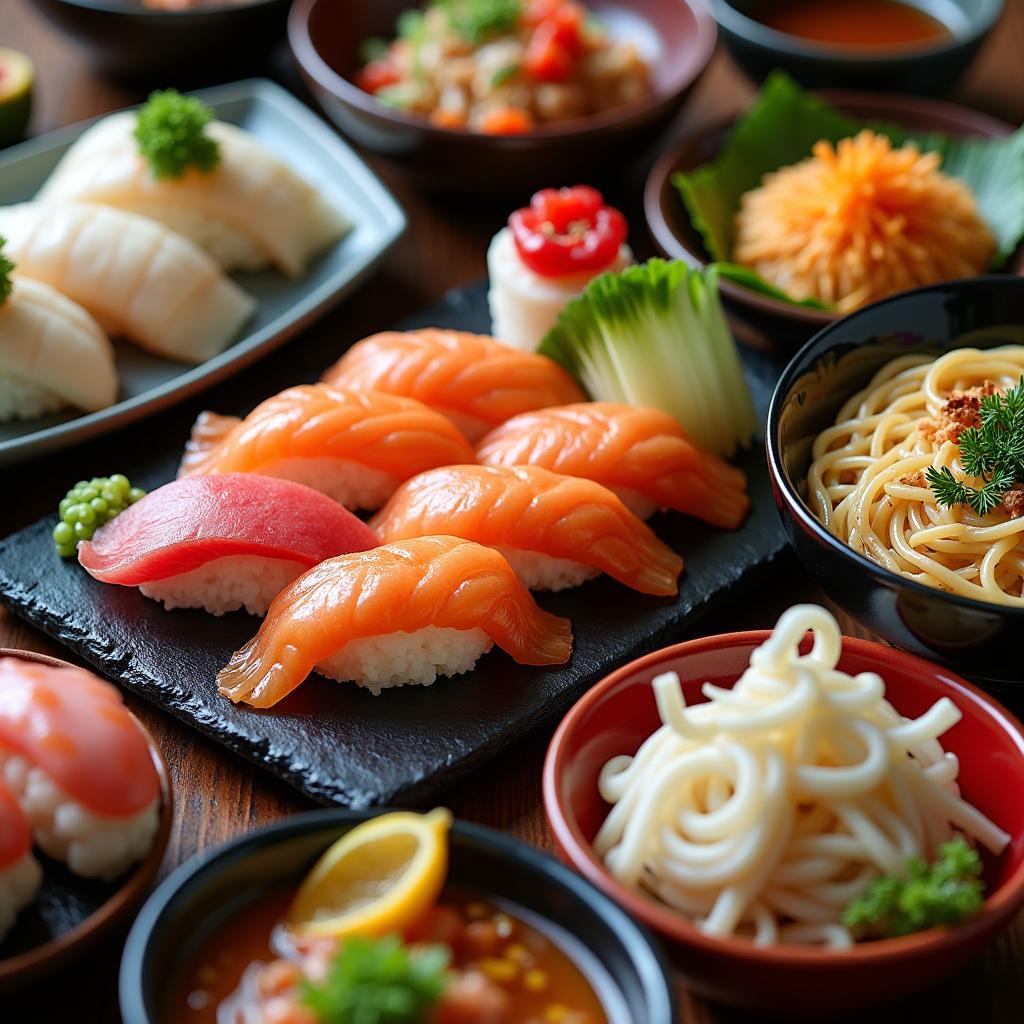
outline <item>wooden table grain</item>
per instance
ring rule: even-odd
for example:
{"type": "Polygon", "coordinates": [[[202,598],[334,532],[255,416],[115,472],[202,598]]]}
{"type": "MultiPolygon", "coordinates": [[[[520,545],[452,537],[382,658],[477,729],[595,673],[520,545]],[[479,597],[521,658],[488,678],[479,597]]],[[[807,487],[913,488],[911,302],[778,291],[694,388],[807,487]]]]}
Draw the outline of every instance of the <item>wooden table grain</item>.
{"type": "MultiPolygon", "coordinates": [[[[420,194],[394,168],[370,159],[409,214],[409,229],[376,278],[311,330],[353,340],[439,299],[448,289],[483,275],[485,245],[508,211],[497,204],[444,201],[420,194]]],[[[301,796],[131,694],[127,701],[159,741],[171,766],[177,801],[176,820],[163,874],[193,854],[312,805],[301,796]]],[[[37,65],[38,81],[31,133],[39,133],[140,100],[139,90],[104,79],[92,71],[86,55],[44,21],[28,0],[0,0],[0,44],[29,52],[37,65]]],[[[873,1013],[877,1021],[985,1022],[999,1024],[1024,1021],[1024,915],[989,952],[956,976],[936,979],[933,989],[910,1002],[873,1013]]],[[[552,849],[539,797],[540,768],[550,731],[546,729],[476,772],[448,800],[456,815],[509,832],[543,849],[552,849]]],[[[58,977],[0,1001],[0,1022],[15,1024],[47,1024],[73,1020],[78,1024],[117,1024],[116,970],[124,936],[120,933],[58,977]]],[[[953,98],[1019,124],[1024,116],[1024,0],[1008,0],[1004,20],[953,98]]],[[[0,536],[22,526],[46,511],[76,475],[73,453],[4,472],[0,536]]],[[[782,580],[737,601],[728,612],[701,624],[701,633],[770,626],[783,608],[796,601],[822,597],[794,563],[786,563],[782,580]]],[[[673,129],[679,134],[738,109],[753,91],[720,52],[673,129]]],[[[66,651],[0,608],[0,646],[23,648],[63,656],[66,651]]],[[[687,1024],[738,1024],[760,1018],[710,1005],[684,993],[680,1019],[687,1024]]],[[[633,216],[634,236],[643,232],[634,181],[611,193],[633,216]]],[[[282,51],[271,66],[272,73],[293,85],[294,72],[282,51]]]]}

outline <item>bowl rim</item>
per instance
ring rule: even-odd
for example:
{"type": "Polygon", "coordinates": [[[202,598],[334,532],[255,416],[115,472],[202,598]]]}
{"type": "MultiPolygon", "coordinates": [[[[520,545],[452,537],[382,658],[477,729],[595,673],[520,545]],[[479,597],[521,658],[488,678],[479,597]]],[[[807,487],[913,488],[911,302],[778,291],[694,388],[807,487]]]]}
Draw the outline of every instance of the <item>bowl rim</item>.
{"type": "Polygon", "coordinates": [[[886,581],[895,580],[913,593],[975,612],[982,611],[994,616],[1005,616],[1024,624],[1024,608],[998,604],[929,587],[911,578],[893,572],[854,550],[827,530],[805,503],[783,466],[779,434],[783,407],[800,376],[810,371],[837,346],[828,343],[834,331],[847,329],[848,324],[869,312],[873,315],[886,306],[930,293],[973,288],[979,285],[1020,289],[1024,299],[1024,277],[1007,274],[989,274],[939,283],[899,293],[855,311],[824,328],[800,347],[787,364],[774,388],[768,411],[765,434],[765,446],[769,475],[789,514],[795,516],[802,526],[840,555],[849,559],[868,575],[886,581]],[[820,351],[811,363],[810,352],[820,347],[820,351]]]}
{"type": "MultiPolygon", "coordinates": [[[[668,196],[682,207],[682,215],[692,225],[692,220],[672,182],[683,153],[699,143],[719,136],[723,141],[750,107],[749,103],[729,117],[704,124],[685,134],[659,156],[647,176],[643,191],[643,207],[646,224],[657,248],[670,259],[681,259],[694,269],[705,269],[712,261],[686,244],[674,231],[662,211],[664,198],[668,196]]],[[[878,106],[878,117],[885,117],[887,111],[896,113],[888,119],[898,124],[917,113],[949,120],[968,120],[971,126],[958,134],[965,138],[975,136],[991,140],[1009,137],[1016,129],[1010,123],[981,111],[947,101],[901,93],[874,93],[863,90],[839,89],[815,89],[810,91],[841,110],[878,106]]],[[[809,324],[821,329],[836,323],[849,314],[803,306],[765,295],[724,278],[719,278],[719,286],[724,296],[743,308],[796,323],[809,324]]],[[[720,144],[710,159],[714,160],[721,149],[720,144]]],[[[909,293],[899,292],[893,298],[909,293]]]]}
{"type": "Polygon", "coordinates": [[[771,27],[750,16],[733,5],[732,0],[711,0],[715,18],[722,29],[751,44],[774,51],[779,55],[847,65],[863,64],[867,60],[883,66],[912,63],[955,52],[978,41],[992,30],[1002,15],[1005,5],[1003,0],[984,0],[988,8],[976,13],[974,9],[960,8],[968,23],[964,33],[957,36],[941,18],[937,18],[949,32],[949,41],[940,37],[935,43],[897,44],[879,46],[831,44],[802,38],[771,27]]]}
{"type": "MultiPolygon", "coordinates": [[[[7,958],[0,958],[0,991],[26,984],[43,975],[52,972],[97,942],[141,901],[150,888],[162,864],[170,838],[174,815],[174,797],[169,767],[159,746],[146,726],[129,711],[145,738],[160,781],[161,803],[160,819],[152,846],[146,856],[121,877],[119,886],[99,907],[68,931],[26,951],[7,958]]],[[[13,648],[0,647],[0,658],[15,658],[53,667],[82,669],[70,662],[38,652],[13,648]]]]}
{"type": "Polygon", "coordinates": [[[718,31],[717,22],[703,0],[677,0],[679,9],[688,11],[696,26],[696,40],[687,53],[685,59],[673,68],[674,80],[668,88],[653,91],[647,96],[609,109],[603,112],[536,126],[523,135],[490,135],[461,128],[448,128],[435,125],[425,117],[409,114],[387,107],[336,71],[323,57],[309,27],[313,12],[323,0],[294,0],[288,15],[287,34],[290,48],[300,68],[318,87],[359,112],[399,126],[415,129],[436,140],[456,138],[478,140],[509,149],[530,147],[531,141],[588,137],[643,122],[671,105],[693,85],[707,67],[715,51],[718,31]]]}
{"type": "MultiPolygon", "coordinates": [[[[542,788],[547,820],[564,858],[578,871],[666,941],[719,956],[728,956],[769,967],[826,970],[909,957],[966,943],[1024,901],[1024,857],[1004,883],[986,898],[982,911],[956,928],[931,928],[911,935],[857,944],[852,950],[837,951],[789,946],[758,947],[743,939],[708,937],[681,915],[615,880],[597,858],[574,817],[566,813],[560,787],[568,759],[567,746],[586,715],[631,676],[654,672],[669,659],[726,648],[759,646],[772,634],[769,629],[711,635],[672,645],[629,662],[599,681],[570,709],[553,736],[544,761],[542,788]]],[[[840,665],[845,654],[868,655],[884,662],[903,662],[940,695],[971,703],[1011,739],[1024,759],[1024,726],[1011,712],[981,689],[934,663],[882,643],[843,635],[840,665]]]]}
{"type": "MultiPolygon", "coordinates": [[[[127,938],[121,958],[118,981],[119,1005],[125,1021],[131,1024],[157,1024],[147,1015],[143,982],[153,938],[169,908],[203,877],[216,876],[249,856],[253,848],[267,848],[307,832],[315,832],[334,825],[347,831],[363,822],[400,809],[383,807],[366,810],[331,808],[293,814],[215,847],[199,851],[176,868],[154,891],[139,912],[127,938]]],[[[601,917],[621,944],[648,1000],[651,1023],[675,1021],[678,1000],[667,959],[658,939],[642,922],[635,920],[606,893],[550,855],[501,831],[455,818],[451,828],[451,842],[462,840],[471,845],[489,847],[501,858],[529,872],[540,873],[601,917]]]]}
{"type": "MultiPolygon", "coordinates": [[[[284,8],[290,0],[247,0],[240,4],[210,4],[204,0],[202,6],[182,9],[151,9],[143,6],[140,0],[98,0],[49,0],[59,6],[93,11],[99,13],[158,21],[198,19],[214,15],[237,15],[246,10],[279,6],[284,8]]],[[[41,0],[33,0],[37,5],[41,0]]]]}

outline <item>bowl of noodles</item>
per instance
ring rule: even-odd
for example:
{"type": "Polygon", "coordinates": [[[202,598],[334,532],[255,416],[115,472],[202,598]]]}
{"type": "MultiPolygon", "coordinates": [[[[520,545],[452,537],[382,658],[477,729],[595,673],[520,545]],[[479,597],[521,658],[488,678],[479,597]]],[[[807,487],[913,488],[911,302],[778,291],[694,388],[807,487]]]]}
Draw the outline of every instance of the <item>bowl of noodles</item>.
{"type": "Polygon", "coordinates": [[[645,214],[656,245],[665,255],[701,268],[715,261],[719,267],[723,296],[732,313],[760,340],[801,344],[820,329],[864,305],[916,287],[994,271],[1016,273],[1024,264],[1024,209],[1015,198],[1024,188],[1024,132],[979,112],[931,99],[838,91],[808,94],[780,71],[769,78],[751,107],[734,122],[702,129],[665,153],[651,171],[644,193],[645,214]]]}
{"type": "Polygon", "coordinates": [[[1024,628],[1024,486],[1016,459],[1024,420],[1024,278],[988,276],[919,289],[867,307],[821,332],[797,354],[779,380],[770,409],[766,437],[770,475],[785,529],[804,566],[830,596],[875,633],[901,648],[935,658],[970,678],[1004,684],[1021,683],[1020,637],[1024,628]]]}
{"type": "Polygon", "coordinates": [[[881,644],[841,636],[837,621],[823,608],[803,604],[784,613],[774,630],[706,637],[669,647],[624,666],[591,689],[571,710],[552,739],[544,769],[544,803],[559,851],[574,867],[662,937],[683,983],[706,997],[756,1010],[759,1016],[831,1018],[921,990],[963,964],[1007,926],[1024,900],[1024,808],[1013,795],[1024,783],[1024,737],[1021,725],[992,698],[937,665],[881,644]],[[954,850],[973,864],[972,905],[960,918],[940,910],[943,898],[959,903],[951,887],[917,902],[910,889],[948,883],[955,872],[938,866],[954,850]],[[925,904],[934,912],[907,923],[891,908],[925,904]],[[886,892],[899,892],[898,902],[885,904],[886,892]]]}

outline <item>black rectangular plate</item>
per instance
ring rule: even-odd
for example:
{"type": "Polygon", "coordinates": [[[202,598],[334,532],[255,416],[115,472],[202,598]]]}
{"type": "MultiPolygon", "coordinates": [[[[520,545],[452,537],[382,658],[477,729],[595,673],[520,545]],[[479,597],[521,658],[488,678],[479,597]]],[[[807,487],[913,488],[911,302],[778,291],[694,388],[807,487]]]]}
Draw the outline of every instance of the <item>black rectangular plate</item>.
{"type": "MultiPolygon", "coordinates": [[[[57,557],[50,535],[54,519],[45,519],[0,542],[0,597],[14,612],[68,647],[107,676],[147,698],[210,737],[270,771],[315,800],[361,808],[402,799],[423,799],[533,728],[563,713],[585,690],[614,667],[692,631],[701,615],[725,605],[766,572],[786,545],[769,485],[762,446],[758,444],[740,460],[749,477],[752,512],[738,532],[721,532],[679,515],[658,516],[651,524],[687,560],[677,600],[648,598],[604,578],[560,595],[539,595],[542,606],[572,619],[576,645],[570,664],[556,671],[522,667],[497,650],[485,656],[472,673],[425,687],[404,687],[375,697],[360,688],[313,678],[270,712],[232,705],[216,693],[215,676],[233,651],[255,633],[259,620],[239,612],[219,619],[197,611],[167,611],[133,589],[98,584],[74,563],[57,557]]],[[[279,354],[208,397],[218,412],[244,414],[261,398],[295,380],[310,379],[339,355],[326,342],[315,342],[300,351],[279,354]]],[[[151,488],[172,478],[188,426],[180,413],[147,423],[151,444],[134,444],[138,464],[126,464],[121,450],[111,465],[151,488]]],[[[400,327],[435,325],[486,333],[489,324],[483,283],[450,294],[441,304],[400,327]]],[[[777,358],[744,349],[744,365],[762,423],[781,364],[777,358]]]]}

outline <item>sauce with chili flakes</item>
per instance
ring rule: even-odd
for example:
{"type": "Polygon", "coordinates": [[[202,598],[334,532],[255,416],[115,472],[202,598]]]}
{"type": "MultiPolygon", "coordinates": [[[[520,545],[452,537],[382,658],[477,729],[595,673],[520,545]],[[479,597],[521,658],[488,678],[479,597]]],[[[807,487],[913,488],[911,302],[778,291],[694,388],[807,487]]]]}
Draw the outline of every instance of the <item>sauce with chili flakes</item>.
{"type": "Polygon", "coordinates": [[[803,39],[842,46],[880,48],[935,43],[952,37],[950,29],[935,17],[916,7],[898,0],[769,0],[758,5],[751,15],[758,21],[771,28],[803,39]]]}
{"type": "MultiPolygon", "coordinates": [[[[427,1019],[430,1024],[607,1024],[611,1016],[589,978],[542,926],[523,919],[524,912],[451,887],[440,902],[405,936],[409,942],[442,943],[452,948],[452,979],[441,1003],[427,1019]],[[483,1010],[473,1009],[473,999],[480,999],[483,1010]]],[[[298,998],[297,980],[318,954],[323,962],[325,948],[307,951],[307,960],[284,937],[279,923],[285,916],[292,893],[278,890],[235,913],[206,938],[173,991],[166,1024],[278,1024],[317,1024],[298,998]]]]}

